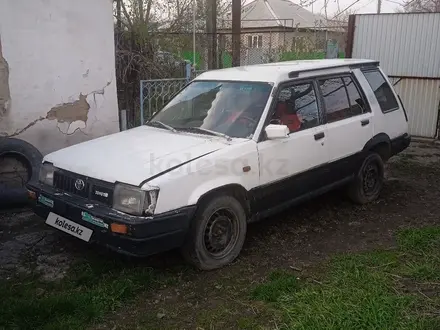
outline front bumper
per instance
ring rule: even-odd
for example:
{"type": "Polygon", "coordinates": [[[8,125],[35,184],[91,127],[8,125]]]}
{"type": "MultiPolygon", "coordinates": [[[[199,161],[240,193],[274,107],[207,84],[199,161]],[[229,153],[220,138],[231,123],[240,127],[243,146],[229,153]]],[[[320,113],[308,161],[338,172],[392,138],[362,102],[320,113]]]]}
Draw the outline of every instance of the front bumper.
{"type": "Polygon", "coordinates": [[[35,194],[34,212],[45,220],[51,211],[52,212],[93,230],[90,242],[96,242],[118,252],[135,256],[147,256],[172,249],[181,246],[183,243],[196,207],[191,206],[148,217],[141,217],[129,215],[115,210],[107,206],[65,193],[48,186],[33,182],[27,185],[28,190],[35,194]],[[111,231],[111,224],[125,225],[128,229],[126,234],[115,233],[111,231]],[[84,220],[82,211],[102,221],[100,226],[84,220]],[[40,202],[40,196],[54,203],[40,202]]]}

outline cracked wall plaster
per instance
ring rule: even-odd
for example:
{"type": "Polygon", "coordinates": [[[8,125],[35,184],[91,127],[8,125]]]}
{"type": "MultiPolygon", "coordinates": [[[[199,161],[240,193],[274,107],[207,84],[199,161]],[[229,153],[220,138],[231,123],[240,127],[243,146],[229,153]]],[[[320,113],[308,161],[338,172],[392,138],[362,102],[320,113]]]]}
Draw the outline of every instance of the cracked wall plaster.
{"type": "Polygon", "coordinates": [[[63,148],[119,131],[117,92],[115,80],[114,24],[112,14],[113,9],[110,0],[58,0],[54,1],[42,0],[0,0],[6,4],[6,11],[0,4],[0,17],[2,54],[9,67],[9,83],[10,95],[9,108],[0,118],[0,140],[4,137],[15,137],[31,143],[44,155],[63,148]],[[73,108],[79,103],[81,109],[87,108],[86,101],[89,106],[88,111],[83,111],[78,121],[64,106],[68,103],[74,103],[73,108]],[[80,92],[83,96],[80,101],[80,92]]]}
{"type": "MultiPolygon", "coordinates": [[[[57,129],[62,133],[68,135],[72,135],[77,131],[79,131],[85,135],[89,135],[82,130],[87,128],[87,123],[91,107],[87,98],[92,95],[95,108],[100,108],[104,99],[105,91],[106,88],[111,85],[111,81],[108,81],[105,86],[100,89],[91,92],[85,95],[81,93],[79,95],[78,100],[57,105],[51,108],[45,117],[40,117],[27,124],[25,127],[17,130],[13,134],[8,134],[5,132],[0,132],[0,137],[12,137],[20,135],[41,121],[48,120],[57,120],[57,129]],[[102,100],[100,102],[97,98],[97,95],[100,95],[102,100]]],[[[91,126],[97,122],[98,120],[95,113],[94,120],[91,126]]]]}
{"type": "Polygon", "coordinates": [[[52,120],[56,119],[58,122],[62,123],[64,122],[71,123],[75,121],[81,121],[86,122],[87,120],[88,113],[90,106],[87,100],[87,96],[80,93],[77,101],[71,102],[61,104],[54,107],[47,113],[47,119],[52,120]]]}
{"type": "Polygon", "coordinates": [[[9,108],[10,102],[11,96],[10,98],[9,77],[9,67],[7,62],[5,58],[3,57],[1,39],[0,40],[0,116],[4,115],[9,108]]]}
{"type": "Polygon", "coordinates": [[[52,108],[47,114],[47,120],[57,120],[58,124],[57,126],[60,131],[64,134],[72,134],[76,131],[86,128],[86,123],[88,118],[88,114],[90,107],[89,103],[87,101],[87,95],[80,94],[78,100],[73,102],[65,103],[58,105],[52,108]]]}

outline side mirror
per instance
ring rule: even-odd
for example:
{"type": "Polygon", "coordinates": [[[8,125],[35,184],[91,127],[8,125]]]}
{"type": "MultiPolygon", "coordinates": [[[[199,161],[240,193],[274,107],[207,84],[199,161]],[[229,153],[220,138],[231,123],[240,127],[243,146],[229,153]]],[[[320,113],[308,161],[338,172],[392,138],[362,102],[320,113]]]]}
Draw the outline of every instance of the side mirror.
{"type": "Polygon", "coordinates": [[[268,139],[270,140],[277,139],[287,138],[290,132],[289,128],[285,125],[281,125],[269,124],[265,129],[266,134],[268,139]]]}

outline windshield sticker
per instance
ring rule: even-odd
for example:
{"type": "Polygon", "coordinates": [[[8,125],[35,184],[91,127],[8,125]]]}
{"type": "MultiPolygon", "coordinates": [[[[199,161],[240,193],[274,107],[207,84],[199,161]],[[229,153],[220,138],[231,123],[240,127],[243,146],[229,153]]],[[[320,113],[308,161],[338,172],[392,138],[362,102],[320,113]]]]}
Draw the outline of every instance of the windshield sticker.
{"type": "Polygon", "coordinates": [[[240,86],[240,91],[244,91],[247,92],[252,91],[254,90],[253,86],[245,85],[244,86],[240,86]]]}

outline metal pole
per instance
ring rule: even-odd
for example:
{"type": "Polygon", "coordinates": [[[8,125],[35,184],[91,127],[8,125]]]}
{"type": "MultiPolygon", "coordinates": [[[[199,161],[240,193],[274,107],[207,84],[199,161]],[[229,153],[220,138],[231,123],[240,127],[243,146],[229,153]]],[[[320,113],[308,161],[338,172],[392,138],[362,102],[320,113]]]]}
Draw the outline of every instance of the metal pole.
{"type": "Polygon", "coordinates": [[[354,39],[355,22],[356,16],[354,15],[349,15],[348,26],[347,36],[347,40],[345,52],[345,57],[347,58],[351,58],[352,56],[353,45],[354,39]]]}
{"type": "Polygon", "coordinates": [[[189,83],[191,79],[191,64],[188,62],[187,61],[185,68],[185,74],[186,82],[189,83]]]}
{"type": "Polygon", "coordinates": [[[211,50],[212,62],[211,64],[214,69],[217,69],[217,0],[211,0],[212,2],[211,10],[210,14],[211,18],[211,33],[210,38],[211,38],[210,42],[211,50]]]}
{"type": "Polygon", "coordinates": [[[381,0],[378,0],[377,7],[377,13],[380,14],[381,12],[381,0]]]}
{"type": "Polygon", "coordinates": [[[194,70],[196,67],[196,0],[193,0],[193,64],[194,70]]]}
{"type": "Polygon", "coordinates": [[[116,6],[117,6],[117,24],[118,33],[120,33],[122,30],[121,12],[121,1],[123,0],[117,0],[116,6]]]}
{"type": "Polygon", "coordinates": [[[123,131],[127,130],[127,111],[125,110],[121,110],[120,114],[121,122],[121,131],[123,131]]]}
{"type": "Polygon", "coordinates": [[[240,66],[240,60],[241,40],[241,0],[232,0],[232,66],[240,66]]]}
{"type": "Polygon", "coordinates": [[[143,86],[143,81],[140,81],[140,112],[140,116],[141,126],[144,125],[144,103],[143,86]]]}

